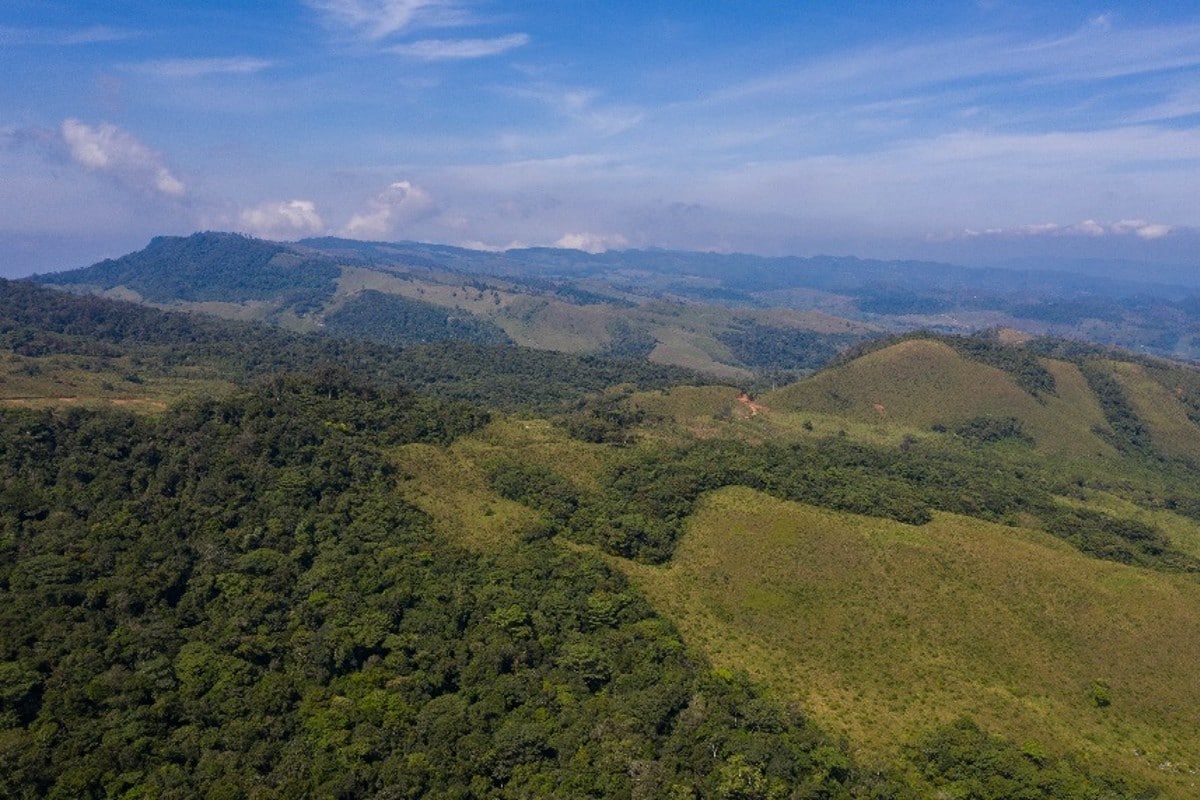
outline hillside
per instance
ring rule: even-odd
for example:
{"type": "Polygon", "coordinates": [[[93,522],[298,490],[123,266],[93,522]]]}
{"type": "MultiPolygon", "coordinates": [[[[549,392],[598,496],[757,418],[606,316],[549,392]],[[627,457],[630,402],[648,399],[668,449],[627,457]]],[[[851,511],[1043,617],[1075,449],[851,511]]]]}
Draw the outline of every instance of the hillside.
{"type": "Polygon", "coordinates": [[[1047,359],[1039,364],[1050,374],[1054,389],[1036,395],[1019,385],[1017,377],[997,367],[969,359],[945,343],[931,339],[915,339],[894,344],[764,396],[761,401],[770,408],[794,412],[814,412],[882,426],[899,426],[927,432],[935,427],[952,430],[978,417],[1014,418],[1039,447],[1049,452],[1074,456],[1112,454],[1112,448],[1092,431],[1105,423],[1103,413],[1077,366],[1064,361],[1047,359]]]}
{"type": "Polygon", "coordinates": [[[804,374],[825,365],[840,352],[879,333],[925,329],[962,334],[1003,325],[1035,334],[1080,338],[1174,358],[1200,359],[1200,321],[1195,288],[1052,271],[971,269],[944,264],[835,257],[769,258],[729,254],[629,250],[595,254],[549,248],[516,249],[497,254],[414,242],[374,243],[324,238],[284,244],[213,232],[183,237],[157,237],[144,250],[79,270],[40,276],[38,281],[171,307],[275,324],[291,330],[395,343],[415,341],[412,337],[492,342],[503,341],[559,352],[632,356],[699,370],[728,381],[750,384],[765,374],[804,374]],[[410,321],[422,317],[419,333],[410,321]]]}
{"type": "Polygon", "coordinates": [[[1198,786],[1188,769],[1200,762],[1198,655],[1192,648],[1200,631],[1200,587],[1194,579],[1167,576],[1089,559],[1045,535],[946,515],[918,528],[778,501],[746,489],[730,488],[709,497],[689,521],[684,541],[668,569],[626,567],[651,598],[720,667],[743,670],[807,708],[822,725],[848,736],[878,758],[894,755],[897,743],[963,713],[1019,742],[1037,741],[1054,753],[1068,750],[1148,779],[1168,780],[1185,796],[1198,786]]]}
{"type": "Polygon", "coordinates": [[[644,286],[611,283],[603,274],[593,281],[588,270],[558,269],[565,254],[549,250],[507,259],[455,248],[364,244],[326,238],[290,245],[213,232],[183,237],[158,237],[141,251],[75,271],[38,276],[39,282],[155,304],[160,307],[199,311],[235,319],[267,322],[296,332],[316,332],[389,344],[412,344],[440,340],[517,344],[556,352],[633,357],[700,370],[731,380],[748,380],[758,370],[804,371],[819,367],[844,347],[873,333],[874,327],[815,313],[728,307],[644,286]]]}
{"type": "Polygon", "coordinates": [[[0,754],[5,759],[0,794],[15,796],[162,795],[517,797],[880,797],[1181,798],[1193,796],[1200,761],[1192,645],[1200,626],[1200,494],[1188,432],[1198,424],[1196,370],[1061,341],[918,336],[863,345],[827,369],[757,399],[684,370],[624,359],[447,341],[395,348],[4,282],[0,287],[0,426],[0,754]]]}

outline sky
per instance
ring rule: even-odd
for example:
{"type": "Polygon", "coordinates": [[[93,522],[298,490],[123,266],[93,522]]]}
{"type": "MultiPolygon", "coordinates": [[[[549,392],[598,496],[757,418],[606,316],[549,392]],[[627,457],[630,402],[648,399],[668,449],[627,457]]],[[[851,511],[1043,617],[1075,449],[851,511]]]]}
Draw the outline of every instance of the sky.
{"type": "Polygon", "coordinates": [[[553,245],[588,250],[659,247],[706,251],[933,259],[962,263],[1097,258],[1200,264],[1200,4],[1128,2],[786,2],[751,0],[259,0],[3,0],[0,11],[0,151],[0,275],[11,277],[85,265],[141,248],[155,235],[224,229],[281,241],[325,235],[380,241],[419,240],[486,249],[553,245]]]}

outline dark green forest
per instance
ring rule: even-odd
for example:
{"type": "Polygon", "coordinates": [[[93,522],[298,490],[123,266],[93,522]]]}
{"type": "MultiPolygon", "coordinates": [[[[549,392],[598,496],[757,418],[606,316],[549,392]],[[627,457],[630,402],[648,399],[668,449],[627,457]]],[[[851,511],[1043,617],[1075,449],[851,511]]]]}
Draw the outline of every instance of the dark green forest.
{"type": "Polygon", "coordinates": [[[388,345],[407,345],[448,340],[460,340],[481,344],[512,344],[510,338],[495,324],[466,313],[456,315],[433,304],[367,289],[357,294],[346,302],[340,309],[324,318],[325,330],[332,334],[352,338],[362,338],[388,345]]]}
{"type": "Polygon", "coordinates": [[[126,286],[151,302],[268,300],[283,296],[284,304],[305,311],[318,306],[333,293],[341,270],[332,259],[316,254],[299,254],[287,246],[230,233],[203,233],[187,237],[156,237],[145,249],[114,260],[106,260],[86,269],[40,276],[40,282],[63,285],[126,286]]]}

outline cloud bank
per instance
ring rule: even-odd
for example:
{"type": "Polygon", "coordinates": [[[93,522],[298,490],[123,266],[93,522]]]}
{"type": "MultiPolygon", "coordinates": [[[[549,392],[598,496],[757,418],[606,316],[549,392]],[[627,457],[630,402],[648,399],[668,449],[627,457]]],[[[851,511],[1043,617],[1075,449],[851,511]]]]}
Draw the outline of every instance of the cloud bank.
{"type": "Polygon", "coordinates": [[[1103,223],[1089,219],[1078,223],[1067,225],[1052,223],[1030,224],[1017,226],[979,230],[966,229],[958,236],[965,239],[988,238],[1078,237],[1096,238],[1107,236],[1134,236],[1143,240],[1155,240],[1169,235],[1176,229],[1172,226],[1162,223],[1155,223],[1137,219],[1103,223]]]}

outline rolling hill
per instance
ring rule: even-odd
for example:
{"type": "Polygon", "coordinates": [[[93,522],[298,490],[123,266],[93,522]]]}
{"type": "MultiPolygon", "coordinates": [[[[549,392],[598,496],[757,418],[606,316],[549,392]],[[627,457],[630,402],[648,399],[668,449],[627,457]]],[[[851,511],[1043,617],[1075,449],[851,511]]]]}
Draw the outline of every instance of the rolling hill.
{"type": "Polygon", "coordinates": [[[266,321],[296,331],[321,331],[394,343],[405,318],[445,316],[440,324],[423,324],[419,336],[489,341],[504,337],[520,345],[563,352],[628,355],[700,370],[747,385],[767,371],[803,374],[826,364],[836,353],[881,333],[922,329],[961,334],[1002,325],[1036,334],[1073,337],[1176,358],[1200,358],[1200,322],[1195,287],[1041,270],[970,269],[944,264],[835,257],[769,258],[730,254],[632,250],[594,254],[543,247],[494,253],[410,242],[374,243],[325,238],[278,244],[233,234],[208,232],[185,237],[157,237],[142,251],[77,270],[38,276],[37,281],[170,307],[198,310],[238,319],[266,321]]]}
{"type": "MultiPolygon", "coordinates": [[[[796,380],[771,359],[796,358],[814,339],[763,334],[795,313],[625,297],[614,303],[503,277],[469,279],[430,254],[402,269],[367,245],[330,255],[339,272],[319,312],[226,294],[146,305],[0,283],[0,426],[0,722],[1,792],[12,795],[246,793],[262,795],[733,797],[1194,797],[1200,768],[1194,646],[1200,626],[1200,377],[1193,367],[1067,341],[1010,336],[911,335],[851,345],[829,367],[796,380]],[[236,306],[278,324],[380,315],[399,346],[182,312],[236,306]],[[565,341],[607,332],[597,355],[475,342],[529,311],[528,337],[544,313],[565,341]],[[695,348],[745,379],[789,381],[756,397],[715,378],[637,358],[667,345],[695,348]],[[465,325],[467,338],[413,343],[465,325]],[[741,349],[732,333],[764,339],[770,346],[741,349]]],[[[127,283],[92,289],[128,294],[155,274],[128,264],[104,268],[127,283]]],[[[811,315],[800,333],[853,334],[855,323],[811,315]]],[[[267,273],[303,263],[254,244],[267,273]]]]}

